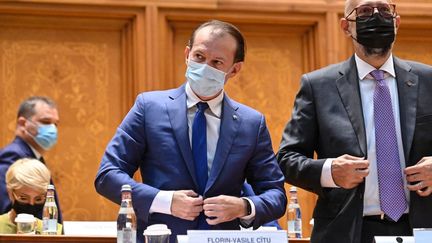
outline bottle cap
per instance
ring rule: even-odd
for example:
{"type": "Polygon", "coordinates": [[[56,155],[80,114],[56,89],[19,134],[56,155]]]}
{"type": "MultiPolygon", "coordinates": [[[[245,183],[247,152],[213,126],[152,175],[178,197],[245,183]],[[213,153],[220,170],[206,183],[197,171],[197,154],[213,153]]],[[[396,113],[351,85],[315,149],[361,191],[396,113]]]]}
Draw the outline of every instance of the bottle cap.
{"type": "Polygon", "coordinates": [[[145,229],[143,235],[148,235],[146,236],[152,235],[150,236],[161,235],[171,235],[171,231],[172,230],[168,229],[167,225],[163,224],[156,224],[148,226],[146,230],[145,229]]]}
{"type": "Polygon", "coordinates": [[[47,186],[47,190],[54,190],[55,189],[54,185],[50,184],[48,185],[47,186]]]}
{"type": "Polygon", "coordinates": [[[35,221],[35,217],[34,216],[30,214],[20,213],[20,215],[19,213],[15,219],[15,222],[18,223],[18,222],[25,223],[31,223],[35,221]]]}
{"type": "Polygon", "coordinates": [[[297,192],[297,187],[293,186],[291,186],[289,191],[292,192],[297,192]]]}
{"type": "Polygon", "coordinates": [[[131,191],[132,190],[130,185],[128,184],[124,184],[121,189],[121,191],[131,191]]]}

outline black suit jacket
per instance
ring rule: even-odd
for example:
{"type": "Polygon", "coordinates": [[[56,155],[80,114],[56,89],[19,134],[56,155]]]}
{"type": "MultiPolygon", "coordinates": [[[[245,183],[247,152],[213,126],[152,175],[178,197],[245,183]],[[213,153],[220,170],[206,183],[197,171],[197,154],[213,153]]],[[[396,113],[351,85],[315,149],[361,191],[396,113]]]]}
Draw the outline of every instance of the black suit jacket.
{"type": "MultiPolygon", "coordinates": [[[[313,214],[315,221],[311,242],[330,243],[338,242],[351,243],[360,242],[363,208],[364,182],[355,188],[348,190],[340,188],[321,188],[320,180],[322,167],[327,158],[335,158],[344,154],[367,157],[366,137],[359,86],[358,75],[354,56],[347,61],[320,69],[302,76],[301,86],[296,98],[292,116],[285,129],[277,158],[288,183],[299,186],[318,195],[318,199],[313,214]],[[316,152],[317,159],[312,158],[316,152]]],[[[411,166],[417,163],[422,157],[432,155],[432,67],[419,63],[399,59],[394,56],[394,64],[396,75],[399,99],[400,119],[403,146],[406,160],[406,166],[411,166]]],[[[412,227],[432,227],[432,196],[426,197],[420,197],[414,192],[410,192],[410,223],[412,227]]]]}
{"type": "MultiPolygon", "coordinates": [[[[37,158],[33,152],[28,144],[24,140],[17,136],[9,145],[0,150],[0,215],[4,213],[9,212],[12,206],[7,193],[5,178],[6,173],[9,167],[17,160],[23,158],[37,158]]],[[[58,222],[62,224],[62,215],[58,198],[56,191],[55,198],[59,213],[58,222]]],[[[51,179],[51,185],[53,182],[51,179]]]]}

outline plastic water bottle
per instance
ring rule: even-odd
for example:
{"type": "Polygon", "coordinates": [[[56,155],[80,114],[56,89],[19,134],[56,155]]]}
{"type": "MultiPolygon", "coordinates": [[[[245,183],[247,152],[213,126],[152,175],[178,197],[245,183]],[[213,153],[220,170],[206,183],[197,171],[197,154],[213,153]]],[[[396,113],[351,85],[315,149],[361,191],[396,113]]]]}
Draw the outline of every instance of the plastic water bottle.
{"type": "Polygon", "coordinates": [[[293,186],[292,186],[289,191],[289,195],[288,214],[288,238],[302,238],[302,226],[301,211],[300,206],[298,202],[297,192],[297,188],[293,186]]]}
{"type": "Polygon", "coordinates": [[[136,216],[132,204],[132,200],[131,185],[123,185],[121,191],[122,200],[117,220],[117,243],[136,243],[136,226],[137,228],[136,216]]]}
{"type": "Polygon", "coordinates": [[[58,213],[58,209],[54,198],[55,190],[54,185],[48,185],[47,188],[46,200],[44,205],[42,219],[43,221],[42,234],[47,235],[56,235],[57,233],[58,213]]]}

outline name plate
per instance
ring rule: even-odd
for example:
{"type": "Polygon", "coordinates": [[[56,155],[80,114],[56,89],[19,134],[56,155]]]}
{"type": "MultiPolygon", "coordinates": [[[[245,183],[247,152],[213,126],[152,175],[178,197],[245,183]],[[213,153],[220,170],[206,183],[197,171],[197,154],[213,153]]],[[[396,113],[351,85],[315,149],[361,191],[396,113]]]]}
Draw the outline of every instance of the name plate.
{"type": "Polygon", "coordinates": [[[432,228],[414,228],[413,231],[415,243],[428,243],[432,242],[432,228]]]}
{"type": "Polygon", "coordinates": [[[287,239],[287,233],[285,230],[271,231],[247,231],[225,230],[187,230],[188,240],[189,243],[284,243],[288,242],[287,239]]]}

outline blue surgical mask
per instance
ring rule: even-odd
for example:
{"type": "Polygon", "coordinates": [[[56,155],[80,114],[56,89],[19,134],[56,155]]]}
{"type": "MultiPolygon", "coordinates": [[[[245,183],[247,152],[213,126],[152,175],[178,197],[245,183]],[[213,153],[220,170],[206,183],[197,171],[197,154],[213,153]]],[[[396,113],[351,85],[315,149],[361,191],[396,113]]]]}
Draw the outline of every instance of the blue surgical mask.
{"type": "Polygon", "coordinates": [[[225,79],[226,73],[222,71],[205,64],[198,63],[190,60],[188,60],[188,65],[185,76],[192,90],[199,96],[204,97],[208,97],[212,96],[216,94],[223,89],[225,83],[225,79]]]}
{"type": "MultiPolygon", "coordinates": [[[[57,128],[54,124],[40,125],[42,124],[36,124],[38,128],[38,132],[36,136],[34,136],[30,133],[28,131],[28,133],[34,140],[39,146],[45,150],[49,150],[51,148],[56,144],[58,135],[57,128]]],[[[31,122],[35,124],[32,120],[31,122]]]]}

